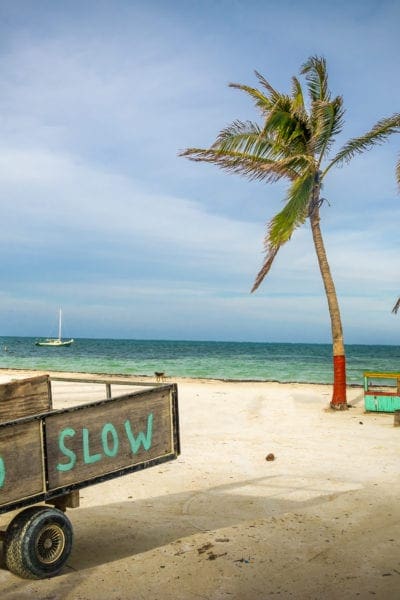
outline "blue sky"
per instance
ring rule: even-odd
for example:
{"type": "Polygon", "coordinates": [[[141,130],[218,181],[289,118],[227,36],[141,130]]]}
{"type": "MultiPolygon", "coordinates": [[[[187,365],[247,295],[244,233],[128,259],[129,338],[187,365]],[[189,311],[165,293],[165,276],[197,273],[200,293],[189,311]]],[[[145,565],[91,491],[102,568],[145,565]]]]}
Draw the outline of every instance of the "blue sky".
{"type": "MultiPolygon", "coordinates": [[[[347,122],[337,144],[368,130],[377,120],[400,110],[399,38],[400,5],[398,1],[275,2],[251,0],[103,1],[17,1],[0,3],[0,184],[2,225],[0,240],[0,334],[42,336],[56,333],[58,305],[64,306],[65,335],[79,337],[330,342],[330,327],[327,308],[308,225],[301,227],[283,249],[267,279],[256,294],[248,293],[262,261],[263,238],[267,221],[281,208],[286,186],[250,182],[207,165],[195,164],[177,156],[187,146],[209,146],[219,131],[235,119],[259,119],[247,96],[228,87],[229,81],[256,85],[255,68],[280,90],[290,90],[290,79],[310,55],[323,55],[327,59],[332,93],[344,95],[347,122]]],[[[340,301],[346,343],[400,343],[400,319],[389,312],[400,291],[399,245],[400,201],[393,172],[400,150],[399,137],[352,161],[351,165],[332,171],[323,193],[330,203],[322,209],[322,227],[340,301]]]]}

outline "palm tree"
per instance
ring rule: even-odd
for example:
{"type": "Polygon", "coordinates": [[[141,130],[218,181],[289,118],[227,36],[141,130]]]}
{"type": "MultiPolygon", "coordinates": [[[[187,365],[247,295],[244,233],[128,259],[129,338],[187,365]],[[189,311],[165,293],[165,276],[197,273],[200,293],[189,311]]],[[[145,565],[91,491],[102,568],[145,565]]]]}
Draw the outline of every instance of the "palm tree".
{"type": "Polygon", "coordinates": [[[327,298],[332,330],[334,382],[331,403],[332,408],[347,409],[345,353],[341,319],[337,297],[324,246],[320,225],[320,209],[324,200],[321,196],[323,181],[332,167],[344,164],[354,156],[385,140],[390,134],[399,130],[400,114],[379,121],[366,135],[348,141],[330,161],[326,162],[336,135],[342,130],[344,110],[342,96],[332,97],[328,85],[326,62],[323,57],[313,56],[308,59],[301,69],[308,95],[308,104],[301,84],[297,77],[292,77],[292,89],[289,95],[276,91],[263,76],[256,72],[261,89],[239,84],[229,84],[234,88],[244,91],[253,99],[263,121],[261,125],[251,121],[244,122],[237,120],[223,130],[209,149],[189,148],[179,154],[193,161],[213,163],[224,170],[242,175],[250,179],[271,183],[285,178],[289,184],[284,208],[273,217],[269,223],[264,243],[266,256],[251,291],[255,291],[268,273],[279,250],[291,237],[295,229],[310,220],[312,235],[327,298]]]}

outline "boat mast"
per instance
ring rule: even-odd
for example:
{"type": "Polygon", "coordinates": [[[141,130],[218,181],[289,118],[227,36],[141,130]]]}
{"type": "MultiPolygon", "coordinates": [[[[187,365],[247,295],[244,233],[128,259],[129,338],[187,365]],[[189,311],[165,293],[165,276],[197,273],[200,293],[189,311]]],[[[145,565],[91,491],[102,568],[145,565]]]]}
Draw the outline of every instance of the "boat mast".
{"type": "Polygon", "coordinates": [[[62,318],[62,311],[60,307],[59,309],[59,324],[58,339],[61,340],[61,336],[62,318]]]}

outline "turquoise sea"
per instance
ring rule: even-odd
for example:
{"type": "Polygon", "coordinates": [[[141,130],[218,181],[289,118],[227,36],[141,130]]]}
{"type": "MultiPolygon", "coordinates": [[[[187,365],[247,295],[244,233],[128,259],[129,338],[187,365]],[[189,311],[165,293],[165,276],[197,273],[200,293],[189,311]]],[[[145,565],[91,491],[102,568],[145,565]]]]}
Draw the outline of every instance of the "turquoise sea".
{"type": "MultiPolygon", "coordinates": [[[[332,350],[330,344],[304,344],[188,341],[117,340],[109,339],[76,339],[71,347],[51,348],[35,346],[35,339],[24,337],[0,337],[0,368],[9,368],[50,370],[112,374],[153,375],[155,371],[165,371],[168,376],[241,380],[262,380],[286,382],[332,383],[332,350]]],[[[400,346],[347,345],[346,349],[348,384],[362,384],[362,374],[364,370],[388,371],[400,371],[400,346]]]]}

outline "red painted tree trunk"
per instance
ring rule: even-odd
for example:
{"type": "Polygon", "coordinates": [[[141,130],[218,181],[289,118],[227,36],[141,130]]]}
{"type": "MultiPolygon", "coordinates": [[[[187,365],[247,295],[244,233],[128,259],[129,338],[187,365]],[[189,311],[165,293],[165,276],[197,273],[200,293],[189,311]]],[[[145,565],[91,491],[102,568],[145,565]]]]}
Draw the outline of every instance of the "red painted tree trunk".
{"type": "Polygon", "coordinates": [[[333,391],[331,403],[331,407],[337,409],[342,410],[347,408],[346,395],[346,361],[344,355],[337,355],[333,357],[334,381],[333,387],[333,391]]]}

